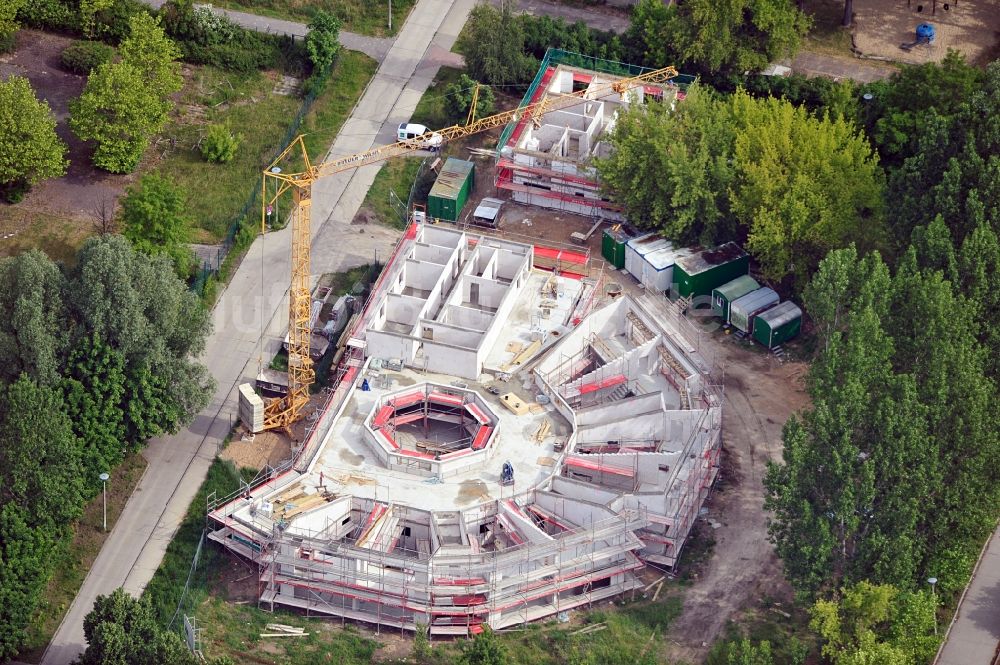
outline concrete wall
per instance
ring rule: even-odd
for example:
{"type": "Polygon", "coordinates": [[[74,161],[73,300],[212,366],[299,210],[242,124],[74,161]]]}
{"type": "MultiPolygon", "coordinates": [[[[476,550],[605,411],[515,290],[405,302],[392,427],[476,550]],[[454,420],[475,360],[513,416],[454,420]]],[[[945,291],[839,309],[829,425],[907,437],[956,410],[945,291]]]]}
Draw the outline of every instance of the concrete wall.
{"type": "Polygon", "coordinates": [[[448,262],[455,249],[435,245],[431,245],[424,243],[415,243],[412,256],[415,259],[419,261],[426,261],[436,263],[443,265],[448,262]]]}
{"type": "Polygon", "coordinates": [[[385,359],[398,358],[406,362],[412,361],[418,344],[418,340],[401,334],[369,329],[366,334],[367,346],[366,357],[376,357],[385,359]]]}
{"type": "Polygon", "coordinates": [[[485,312],[481,310],[454,305],[446,305],[438,319],[440,322],[463,327],[478,331],[486,331],[493,322],[494,318],[489,312],[485,312]]]}
{"type": "Polygon", "coordinates": [[[385,306],[385,317],[386,321],[408,324],[411,326],[415,324],[427,301],[415,297],[396,294],[389,294],[386,299],[385,306]]]}
{"type": "Polygon", "coordinates": [[[576,410],[576,422],[579,427],[597,427],[621,419],[624,415],[629,418],[645,417],[649,414],[655,414],[662,424],[664,410],[662,394],[657,392],[629,398],[619,401],[576,410]]]}
{"type": "Polygon", "coordinates": [[[442,265],[435,263],[423,262],[412,259],[407,259],[405,263],[405,267],[403,275],[403,287],[410,287],[427,291],[434,289],[442,274],[442,265]]]}

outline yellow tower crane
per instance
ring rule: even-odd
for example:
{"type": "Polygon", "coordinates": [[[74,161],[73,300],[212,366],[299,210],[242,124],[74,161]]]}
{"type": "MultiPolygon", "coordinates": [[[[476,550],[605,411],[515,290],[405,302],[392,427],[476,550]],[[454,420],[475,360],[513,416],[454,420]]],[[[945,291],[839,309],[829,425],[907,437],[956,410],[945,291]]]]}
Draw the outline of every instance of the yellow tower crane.
{"type": "Polygon", "coordinates": [[[409,140],[405,140],[352,155],[332,159],[317,165],[309,157],[302,135],[296,137],[263,173],[262,192],[261,233],[265,231],[267,212],[281,195],[291,190],[292,199],[291,224],[291,283],[289,295],[288,390],[286,397],[271,400],[265,407],[264,430],[287,428],[299,418],[302,409],[309,400],[309,389],[315,378],[315,373],[310,355],[311,332],[310,257],[311,234],[310,221],[312,185],[321,178],[417,151],[429,145],[437,145],[524,119],[538,119],[547,112],[570,107],[579,103],[581,99],[602,99],[616,94],[622,96],[638,85],[667,83],[679,74],[673,67],[666,67],[635,76],[597,84],[573,93],[545,97],[539,101],[473,121],[475,101],[466,125],[456,125],[409,140]],[[275,167],[287,158],[296,156],[301,160],[296,169],[285,172],[275,167]],[[277,181],[273,193],[268,197],[268,180],[277,181]]]}

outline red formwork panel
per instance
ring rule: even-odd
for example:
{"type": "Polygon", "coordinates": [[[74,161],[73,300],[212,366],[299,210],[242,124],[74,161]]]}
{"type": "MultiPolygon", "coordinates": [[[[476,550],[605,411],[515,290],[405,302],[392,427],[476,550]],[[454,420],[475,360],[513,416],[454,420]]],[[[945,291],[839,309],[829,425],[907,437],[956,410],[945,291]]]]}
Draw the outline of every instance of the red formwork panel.
{"type": "Polygon", "coordinates": [[[373,421],[372,425],[374,429],[379,429],[387,424],[394,410],[393,406],[387,405],[380,408],[373,421]]]}
{"type": "Polygon", "coordinates": [[[565,464],[573,467],[580,468],[629,477],[633,477],[635,474],[633,469],[629,469],[601,464],[599,461],[593,461],[570,456],[565,459],[565,464]]]}
{"type": "Polygon", "coordinates": [[[480,427],[473,441],[472,446],[472,450],[480,450],[484,448],[493,430],[493,427],[480,427]]]}
{"type": "Polygon", "coordinates": [[[463,398],[460,396],[442,393],[435,391],[429,394],[427,398],[431,403],[444,405],[457,406],[463,406],[463,398]]]}
{"type": "Polygon", "coordinates": [[[490,421],[488,417],[474,404],[471,403],[466,405],[468,409],[476,419],[483,425],[487,425],[490,421]]]}
{"type": "Polygon", "coordinates": [[[396,409],[398,409],[418,403],[425,399],[425,395],[420,391],[419,391],[397,396],[388,403],[396,409]]]}
{"type": "Polygon", "coordinates": [[[581,385],[580,390],[580,394],[586,394],[625,383],[627,379],[624,375],[617,375],[597,381],[591,382],[581,385]]]}

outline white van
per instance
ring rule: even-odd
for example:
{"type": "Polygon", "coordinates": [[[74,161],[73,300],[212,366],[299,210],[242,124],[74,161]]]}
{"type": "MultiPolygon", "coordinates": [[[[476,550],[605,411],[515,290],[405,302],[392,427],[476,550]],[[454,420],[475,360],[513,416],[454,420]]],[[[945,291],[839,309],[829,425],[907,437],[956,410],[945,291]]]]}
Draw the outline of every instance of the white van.
{"type": "Polygon", "coordinates": [[[397,140],[401,142],[414,142],[418,148],[427,149],[433,151],[439,150],[443,142],[443,138],[440,134],[431,131],[425,126],[421,124],[407,123],[403,123],[398,126],[397,135],[397,140]]]}

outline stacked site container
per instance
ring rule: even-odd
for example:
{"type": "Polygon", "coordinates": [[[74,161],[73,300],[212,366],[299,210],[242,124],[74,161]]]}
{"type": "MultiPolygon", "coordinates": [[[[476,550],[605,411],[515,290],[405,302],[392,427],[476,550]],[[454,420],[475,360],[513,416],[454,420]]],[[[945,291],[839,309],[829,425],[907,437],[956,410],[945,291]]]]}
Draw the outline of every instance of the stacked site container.
{"type": "Polygon", "coordinates": [[[771,349],[797,336],[801,328],[802,310],[791,301],[785,301],[757,315],[752,322],[753,338],[768,348],[771,349]]]}
{"type": "Polygon", "coordinates": [[[729,323],[744,333],[751,333],[754,317],[777,304],[780,299],[777,293],[770,288],[764,287],[747,294],[731,302],[730,308],[729,323]]]}
{"type": "Polygon", "coordinates": [[[644,255],[641,260],[642,268],[642,274],[640,281],[647,290],[664,293],[669,289],[673,280],[673,268],[679,258],[690,255],[690,250],[683,248],[676,248],[668,242],[665,246],[644,255]]]}
{"type": "Polygon", "coordinates": [[[615,269],[621,269],[625,267],[626,244],[632,237],[620,224],[605,230],[602,239],[602,255],[615,269]]]}
{"type": "Polygon", "coordinates": [[[678,260],[674,268],[673,281],[675,285],[671,292],[671,297],[690,298],[701,296],[709,296],[715,288],[749,272],[749,257],[738,245],[730,242],[711,249],[701,251],[678,260]]]}
{"type": "Polygon", "coordinates": [[[641,283],[643,278],[644,263],[643,259],[646,255],[671,245],[657,233],[647,233],[630,239],[626,242],[625,255],[625,270],[641,283]]]}
{"type": "Polygon", "coordinates": [[[733,301],[759,288],[759,283],[749,275],[743,275],[714,289],[712,293],[712,307],[713,315],[721,318],[724,323],[729,323],[730,305],[733,301]]]}
{"type": "Polygon", "coordinates": [[[474,166],[473,162],[452,158],[448,158],[429,193],[427,206],[428,214],[433,218],[449,221],[456,222],[469,196],[474,184],[474,166]]]}

